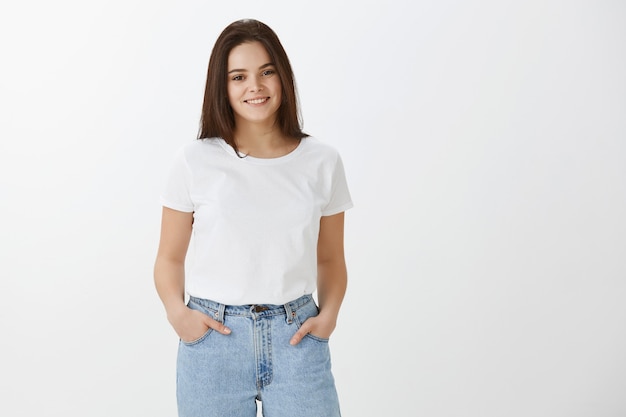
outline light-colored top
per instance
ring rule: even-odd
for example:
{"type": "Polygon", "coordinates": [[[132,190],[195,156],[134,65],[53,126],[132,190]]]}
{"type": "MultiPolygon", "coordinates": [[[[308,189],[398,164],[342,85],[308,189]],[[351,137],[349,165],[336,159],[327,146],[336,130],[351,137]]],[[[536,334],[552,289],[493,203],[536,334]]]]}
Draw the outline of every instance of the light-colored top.
{"type": "Polygon", "coordinates": [[[274,158],[238,157],[233,148],[220,138],[197,140],[182,147],[175,157],[161,200],[163,206],[183,212],[193,212],[193,263],[186,277],[186,290],[188,294],[230,305],[259,304],[283,304],[315,291],[317,276],[317,243],[321,217],[337,214],[353,207],[341,158],[334,148],[313,137],[301,139],[295,150],[285,156],[274,158]]]}

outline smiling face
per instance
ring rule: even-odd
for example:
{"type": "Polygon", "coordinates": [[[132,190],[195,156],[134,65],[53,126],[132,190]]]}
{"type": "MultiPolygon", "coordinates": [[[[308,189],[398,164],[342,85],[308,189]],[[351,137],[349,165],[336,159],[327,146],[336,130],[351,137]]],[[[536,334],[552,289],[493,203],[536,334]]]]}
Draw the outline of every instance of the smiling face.
{"type": "Polygon", "coordinates": [[[263,45],[258,42],[247,42],[234,47],[231,51],[228,58],[227,81],[227,90],[229,101],[234,113],[236,126],[245,123],[256,123],[273,124],[282,99],[281,88],[281,82],[273,62],[263,45]]]}

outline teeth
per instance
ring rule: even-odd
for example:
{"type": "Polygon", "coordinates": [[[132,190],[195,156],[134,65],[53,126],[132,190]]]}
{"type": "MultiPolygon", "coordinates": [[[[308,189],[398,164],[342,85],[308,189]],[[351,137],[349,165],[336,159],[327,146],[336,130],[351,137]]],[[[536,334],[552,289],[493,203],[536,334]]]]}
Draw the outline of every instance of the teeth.
{"type": "Polygon", "coordinates": [[[268,99],[266,98],[258,98],[260,99],[248,100],[247,101],[248,103],[253,104],[260,104],[266,101],[268,99]]]}

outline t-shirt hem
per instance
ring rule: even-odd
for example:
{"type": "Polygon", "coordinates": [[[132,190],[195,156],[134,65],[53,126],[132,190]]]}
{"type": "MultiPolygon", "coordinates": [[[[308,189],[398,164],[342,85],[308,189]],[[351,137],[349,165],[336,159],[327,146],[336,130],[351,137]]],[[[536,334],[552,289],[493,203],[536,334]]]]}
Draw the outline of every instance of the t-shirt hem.
{"type": "Polygon", "coordinates": [[[322,216],[329,216],[343,212],[353,207],[353,202],[349,202],[335,208],[323,211],[321,212],[322,216]]]}
{"type": "Polygon", "coordinates": [[[283,305],[296,300],[305,295],[310,295],[312,296],[315,291],[306,291],[297,296],[297,294],[263,297],[256,294],[251,298],[249,294],[246,296],[238,296],[234,297],[222,296],[210,296],[212,297],[203,296],[201,290],[199,295],[197,291],[193,291],[185,290],[187,296],[211,301],[229,306],[236,306],[260,304],[279,305],[283,305]]]}
{"type": "Polygon", "coordinates": [[[194,211],[193,207],[190,208],[190,207],[174,203],[171,202],[165,199],[162,198],[160,199],[162,206],[179,211],[188,213],[194,211]]]}

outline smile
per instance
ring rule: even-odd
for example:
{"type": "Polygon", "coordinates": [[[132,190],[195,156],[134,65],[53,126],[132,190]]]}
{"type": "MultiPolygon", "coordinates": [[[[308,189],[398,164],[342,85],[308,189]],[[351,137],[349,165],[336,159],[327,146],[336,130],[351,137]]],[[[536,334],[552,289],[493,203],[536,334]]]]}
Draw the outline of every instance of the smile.
{"type": "Polygon", "coordinates": [[[269,97],[265,97],[261,98],[258,98],[246,100],[243,101],[249,104],[261,104],[269,100],[269,97]]]}

